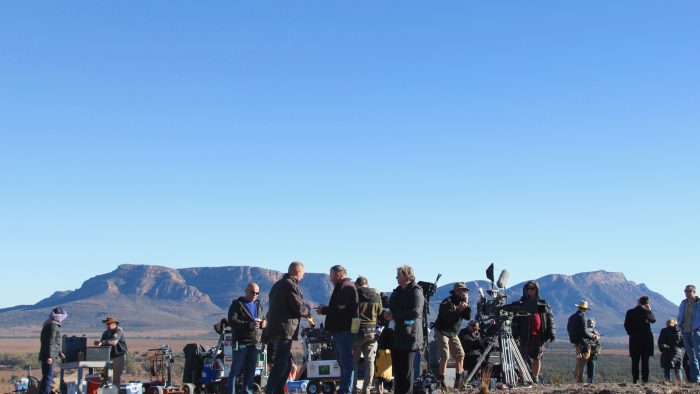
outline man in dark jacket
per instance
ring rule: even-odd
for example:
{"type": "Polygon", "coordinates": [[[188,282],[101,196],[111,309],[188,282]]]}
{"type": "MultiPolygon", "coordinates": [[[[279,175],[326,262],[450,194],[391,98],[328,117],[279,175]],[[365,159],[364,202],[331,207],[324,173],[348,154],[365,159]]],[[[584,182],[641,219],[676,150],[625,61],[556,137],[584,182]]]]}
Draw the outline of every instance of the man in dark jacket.
{"type": "Polygon", "coordinates": [[[63,321],[67,318],[67,314],[61,307],[57,307],[50,312],[47,319],[43,324],[40,336],[40,350],[38,359],[41,363],[42,374],[42,378],[39,389],[39,394],[50,394],[52,390],[52,386],[54,378],[54,366],[57,359],[64,360],[64,355],[61,351],[61,338],[60,329],[63,321]]]}
{"type": "MultiPolygon", "coordinates": [[[[461,329],[458,334],[458,337],[465,354],[463,365],[463,369],[467,375],[474,369],[482,352],[485,350],[486,338],[481,335],[479,324],[476,320],[470,320],[466,328],[461,329]]],[[[472,376],[476,377],[476,374],[472,376]]]]}
{"type": "Polygon", "coordinates": [[[357,331],[351,333],[352,319],[358,319],[358,295],[355,285],[351,279],[347,277],[346,269],[340,265],[336,265],[330,268],[329,276],[334,288],[328,306],[321,304],[315,309],[319,314],[326,315],[325,324],[326,330],[332,333],[335,352],[341,371],[339,394],[350,394],[354,378],[354,371],[352,350],[357,331]]]}
{"type": "Polygon", "coordinates": [[[632,360],[632,369],[633,383],[637,383],[640,376],[640,360],[641,362],[641,374],[642,382],[647,383],[649,378],[649,357],[653,356],[654,348],[654,341],[653,334],[651,330],[651,324],[656,322],[655,316],[651,310],[649,296],[643,296],[639,298],[637,306],[627,311],[624,322],[624,326],[629,338],[629,353],[632,360]]]}
{"type": "Polygon", "coordinates": [[[233,300],[228,312],[228,323],[232,330],[232,341],[233,359],[228,378],[228,384],[229,394],[235,394],[237,378],[243,373],[243,386],[247,394],[253,394],[253,387],[256,367],[260,351],[260,332],[266,326],[266,322],[263,318],[262,307],[258,299],[259,293],[259,287],[257,283],[251,282],[246,286],[245,295],[233,300]]]}
{"type": "Polygon", "coordinates": [[[378,320],[382,310],[382,301],[379,292],[375,289],[369,287],[367,278],[360,276],[354,281],[357,288],[359,303],[359,314],[361,321],[359,333],[353,344],[353,352],[355,372],[357,376],[360,358],[364,358],[364,374],[362,394],[369,394],[372,387],[375,367],[375,361],[377,349],[377,338],[376,329],[378,320]]]}
{"type": "Polygon", "coordinates": [[[267,329],[266,334],[267,340],[271,341],[274,351],[273,357],[274,361],[272,368],[269,374],[266,389],[266,394],[283,394],[284,386],[291,367],[289,360],[291,353],[292,340],[298,340],[299,325],[301,316],[310,316],[309,308],[303,303],[303,296],[298,284],[304,275],[304,267],[302,263],[297,261],[290,263],[287,274],[272,286],[269,295],[269,309],[267,315],[267,329]]]}
{"type": "Polygon", "coordinates": [[[469,304],[468,292],[469,290],[464,282],[456,282],[450,292],[451,295],[443,300],[440,305],[438,314],[434,328],[434,335],[439,357],[439,383],[442,389],[446,389],[444,378],[446,367],[451,354],[455,361],[455,377],[454,388],[459,388],[461,384],[462,370],[463,366],[464,352],[457,334],[460,328],[462,319],[470,320],[471,316],[471,310],[469,304]]]}
{"type": "Polygon", "coordinates": [[[392,350],[392,367],[394,375],[394,394],[413,394],[413,364],[416,353],[422,349],[424,343],[422,321],[423,321],[424,299],[422,288],[416,283],[413,268],[407,265],[397,268],[397,281],[399,286],[395,288],[390,297],[390,310],[384,312],[385,319],[394,321],[395,325],[394,332],[394,340],[392,350]]]}
{"type": "Polygon", "coordinates": [[[110,346],[110,359],[112,363],[112,373],[113,375],[112,384],[119,388],[121,380],[121,376],[125,367],[126,356],[127,352],[127,345],[125,341],[124,331],[116,317],[112,316],[107,316],[102,322],[106,325],[106,329],[102,334],[100,340],[93,341],[95,346],[110,346]]]}
{"type": "Polygon", "coordinates": [[[522,316],[516,316],[513,320],[512,330],[514,338],[519,341],[519,348],[523,358],[527,361],[531,368],[532,376],[534,381],[538,382],[539,376],[541,369],[545,343],[554,341],[556,332],[554,324],[553,314],[550,306],[545,300],[540,298],[540,289],[539,284],[534,279],[525,283],[523,287],[523,295],[519,301],[525,305],[534,305],[538,312],[522,316]]]}
{"type": "Polygon", "coordinates": [[[585,313],[590,309],[587,300],[581,300],[579,304],[575,304],[577,311],[569,317],[567,328],[572,342],[575,342],[576,348],[575,378],[577,383],[583,383],[583,375],[585,367],[590,357],[591,353],[590,346],[587,345],[587,341],[593,341],[597,339],[597,335],[593,334],[591,330],[587,330],[585,313]]]}

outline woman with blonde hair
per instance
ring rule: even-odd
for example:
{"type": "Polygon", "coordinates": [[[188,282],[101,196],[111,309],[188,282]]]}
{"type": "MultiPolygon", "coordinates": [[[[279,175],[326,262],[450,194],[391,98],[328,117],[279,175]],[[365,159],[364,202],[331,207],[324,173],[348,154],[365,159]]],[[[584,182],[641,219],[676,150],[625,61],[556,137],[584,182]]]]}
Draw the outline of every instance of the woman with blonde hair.
{"type": "Polygon", "coordinates": [[[679,382],[681,381],[682,371],[683,352],[684,347],[682,335],[675,318],[669,318],[666,322],[666,327],[661,330],[658,339],[658,347],[661,352],[660,364],[663,369],[665,382],[672,380],[671,373],[673,369],[673,377],[679,382]]]}

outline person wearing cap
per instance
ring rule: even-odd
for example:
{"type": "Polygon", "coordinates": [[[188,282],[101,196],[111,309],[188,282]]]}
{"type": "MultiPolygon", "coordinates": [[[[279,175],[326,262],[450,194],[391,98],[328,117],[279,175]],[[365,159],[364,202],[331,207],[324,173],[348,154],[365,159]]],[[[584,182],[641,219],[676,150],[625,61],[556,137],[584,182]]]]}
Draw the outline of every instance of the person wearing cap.
{"type": "Polygon", "coordinates": [[[444,379],[445,372],[450,355],[454,358],[455,364],[455,377],[454,388],[458,389],[461,385],[462,372],[463,370],[464,351],[458,337],[458,332],[461,325],[462,319],[469,320],[471,317],[471,311],[468,294],[469,290],[464,282],[456,282],[450,292],[450,296],[444,299],[440,304],[437,318],[435,322],[434,331],[435,342],[439,357],[439,370],[438,377],[439,383],[442,389],[446,389],[446,385],[444,379]]]}
{"type": "Polygon", "coordinates": [[[654,348],[654,340],[651,328],[651,324],[657,322],[651,309],[649,296],[643,296],[638,299],[637,306],[627,311],[624,322],[624,327],[629,337],[629,352],[632,363],[632,369],[633,383],[638,383],[640,376],[640,361],[641,363],[641,378],[643,383],[648,383],[649,375],[649,357],[653,356],[654,348]]]}
{"type": "MultiPolygon", "coordinates": [[[[364,375],[362,389],[362,394],[370,394],[371,389],[373,382],[375,367],[375,360],[377,352],[377,324],[379,317],[382,313],[382,302],[380,294],[376,289],[370,288],[366,277],[358,276],[355,281],[355,285],[357,289],[359,305],[358,310],[360,321],[360,328],[357,336],[353,343],[353,357],[355,372],[359,371],[361,357],[364,361],[364,375]]],[[[353,383],[353,388],[357,385],[353,383]]]]}
{"type": "MultiPolygon", "coordinates": [[[[467,325],[467,327],[460,330],[458,334],[459,339],[465,354],[463,364],[463,369],[467,376],[475,367],[479,358],[485,349],[487,340],[484,336],[481,335],[480,326],[478,320],[470,320],[467,325]]],[[[472,380],[478,379],[475,373],[472,380]]]]}
{"type": "Polygon", "coordinates": [[[65,357],[61,350],[61,337],[60,330],[62,323],[67,317],[67,313],[60,307],[56,307],[48,314],[48,318],[43,324],[40,336],[40,350],[38,360],[41,362],[42,376],[39,389],[39,394],[50,394],[52,390],[52,386],[54,378],[54,367],[56,361],[59,357],[62,361],[65,357]]]}
{"type": "Polygon", "coordinates": [[[544,354],[544,343],[555,341],[555,335],[556,331],[551,307],[544,299],[540,298],[540,288],[538,282],[534,280],[530,280],[523,285],[522,292],[522,296],[518,303],[525,305],[536,305],[537,313],[517,315],[512,319],[512,329],[513,337],[518,340],[519,350],[523,358],[531,368],[531,374],[534,382],[539,382],[539,376],[542,366],[542,362],[544,354]]]}
{"type": "Polygon", "coordinates": [[[112,363],[112,384],[119,388],[122,373],[124,369],[127,350],[127,345],[125,341],[124,332],[116,317],[112,316],[108,316],[101,322],[106,325],[106,329],[102,334],[101,339],[93,341],[95,346],[111,346],[110,357],[112,363]]]}
{"type": "Polygon", "coordinates": [[[682,372],[683,350],[684,346],[682,334],[675,318],[669,318],[666,322],[666,327],[661,330],[657,341],[658,347],[661,353],[660,364],[663,369],[664,377],[665,381],[672,381],[671,369],[673,371],[673,377],[677,382],[681,382],[682,378],[682,372]]]}
{"type": "Polygon", "coordinates": [[[567,329],[571,342],[576,345],[576,362],[574,375],[577,383],[583,383],[583,373],[591,354],[591,349],[587,342],[598,340],[598,335],[592,331],[587,329],[587,320],[584,314],[591,309],[587,300],[581,300],[578,304],[574,304],[577,308],[576,312],[570,316],[568,320],[567,329]]]}

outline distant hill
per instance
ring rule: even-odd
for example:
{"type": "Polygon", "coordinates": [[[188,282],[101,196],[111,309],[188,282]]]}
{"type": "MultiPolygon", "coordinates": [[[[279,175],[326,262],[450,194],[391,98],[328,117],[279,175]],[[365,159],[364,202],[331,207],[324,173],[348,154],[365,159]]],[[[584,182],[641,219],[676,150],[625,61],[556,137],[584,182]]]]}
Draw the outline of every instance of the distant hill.
{"type": "MultiPolygon", "coordinates": [[[[101,321],[108,314],[116,315],[132,336],[140,332],[189,332],[197,330],[210,331],[213,323],[225,316],[232,299],[242,294],[247,283],[254,281],[260,285],[261,299],[267,310],[267,295],[271,287],[283,274],[278,271],[251,266],[202,267],[178,269],[149,265],[120,265],[116,270],[86,280],[79,289],[71,291],[59,291],[33,305],[22,305],[0,310],[0,329],[3,335],[25,333],[32,335],[38,331],[49,309],[58,305],[65,306],[69,313],[65,332],[100,332],[103,328],[101,321]]],[[[622,273],[595,271],[571,276],[554,274],[537,278],[541,288],[541,296],[552,305],[558,330],[557,339],[566,340],[566,319],[575,309],[574,305],[581,299],[587,299],[593,308],[589,314],[597,320],[600,331],[609,336],[625,336],[622,324],[626,310],[634,306],[637,298],[647,293],[652,299],[652,305],[658,321],[653,327],[656,333],[662,328],[667,317],[676,315],[677,306],[645,286],[627,280],[622,273]]],[[[332,285],[327,274],[307,273],[300,284],[306,300],[312,305],[327,303],[332,291],[332,285]]],[[[431,321],[436,316],[438,303],[448,295],[452,287],[450,283],[439,287],[431,300],[431,321]]],[[[475,312],[478,295],[475,283],[485,289],[491,288],[488,281],[467,282],[470,289],[470,302],[475,312]]],[[[522,282],[506,289],[509,302],[517,300],[522,294],[522,282]]]]}

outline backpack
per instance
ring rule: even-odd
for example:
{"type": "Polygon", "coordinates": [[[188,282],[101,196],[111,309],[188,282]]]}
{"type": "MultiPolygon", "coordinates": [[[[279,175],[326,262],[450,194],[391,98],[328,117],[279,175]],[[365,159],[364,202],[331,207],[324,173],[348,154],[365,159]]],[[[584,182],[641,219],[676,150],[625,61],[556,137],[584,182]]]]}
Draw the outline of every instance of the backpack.
{"type": "Polygon", "coordinates": [[[574,344],[578,344],[581,342],[582,336],[579,332],[578,326],[579,322],[578,313],[573,313],[568,319],[567,326],[567,330],[569,337],[570,343],[574,344]]]}

